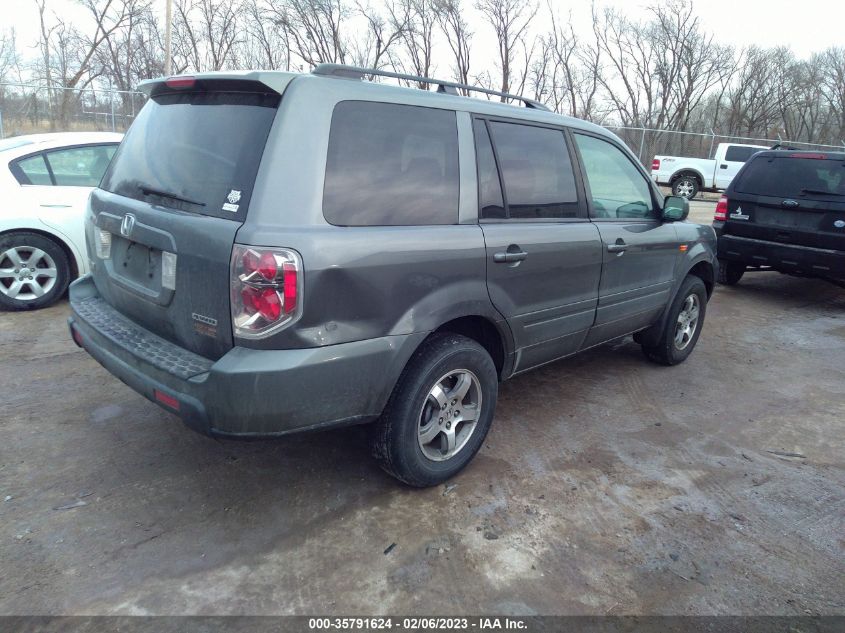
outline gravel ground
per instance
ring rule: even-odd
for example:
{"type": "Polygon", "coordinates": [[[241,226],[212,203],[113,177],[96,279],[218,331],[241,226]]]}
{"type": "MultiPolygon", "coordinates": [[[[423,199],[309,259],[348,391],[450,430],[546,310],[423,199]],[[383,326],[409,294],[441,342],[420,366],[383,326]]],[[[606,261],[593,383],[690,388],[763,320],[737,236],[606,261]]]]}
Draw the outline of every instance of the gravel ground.
{"type": "MultiPolygon", "coordinates": [[[[545,367],[503,384],[496,418],[486,444],[470,467],[447,486],[422,491],[405,489],[380,471],[366,454],[366,428],[302,435],[269,442],[220,441],[199,436],[116,380],[68,340],[66,302],[37,313],[0,313],[0,432],[0,614],[314,614],[434,613],[449,614],[845,614],[845,433],[845,291],[823,283],[762,273],[748,276],[735,288],[717,288],[697,350],[685,364],[671,369],[648,364],[630,338],[545,367]]],[[[692,215],[706,221],[714,205],[695,202],[692,215]]]]}

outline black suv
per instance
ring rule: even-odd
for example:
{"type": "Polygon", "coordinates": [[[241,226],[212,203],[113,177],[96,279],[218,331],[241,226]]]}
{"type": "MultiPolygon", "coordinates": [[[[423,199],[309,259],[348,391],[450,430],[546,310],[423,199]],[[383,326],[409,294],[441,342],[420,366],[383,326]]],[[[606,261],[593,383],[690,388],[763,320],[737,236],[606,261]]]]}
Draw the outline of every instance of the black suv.
{"type": "Polygon", "coordinates": [[[797,276],[822,278],[841,285],[845,282],[845,152],[777,151],[760,151],[741,169],[718,203],[713,226],[718,236],[719,282],[726,285],[736,284],[747,270],[773,270],[797,276]]]}

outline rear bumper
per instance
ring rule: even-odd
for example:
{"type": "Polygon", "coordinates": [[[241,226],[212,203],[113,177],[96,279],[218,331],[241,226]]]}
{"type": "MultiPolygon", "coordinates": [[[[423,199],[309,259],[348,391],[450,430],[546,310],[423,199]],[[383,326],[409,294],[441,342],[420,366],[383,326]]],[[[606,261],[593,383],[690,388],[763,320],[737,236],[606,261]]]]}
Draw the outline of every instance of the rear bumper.
{"type": "Polygon", "coordinates": [[[761,266],[770,267],[780,271],[794,274],[838,278],[845,278],[845,252],[754,239],[721,234],[718,238],[717,247],[718,258],[725,260],[741,262],[749,266],[761,266]]]}
{"type": "Polygon", "coordinates": [[[298,431],[367,422],[379,416],[402,369],[426,333],[386,337],[316,348],[280,350],[259,350],[235,347],[216,362],[206,359],[161,338],[131,321],[100,298],[90,276],[86,275],[72,284],[70,290],[71,315],[69,323],[74,340],[111,373],[140,394],[178,416],[190,427],[205,434],[232,436],[274,436],[298,431]]]}

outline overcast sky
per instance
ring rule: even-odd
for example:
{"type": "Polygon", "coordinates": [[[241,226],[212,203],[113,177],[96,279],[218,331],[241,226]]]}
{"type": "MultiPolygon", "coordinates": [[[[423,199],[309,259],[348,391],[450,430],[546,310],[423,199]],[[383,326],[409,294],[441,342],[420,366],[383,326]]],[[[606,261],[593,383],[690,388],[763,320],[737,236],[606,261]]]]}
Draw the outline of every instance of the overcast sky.
{"type": "MultiPolygon", "coordinates": [[[[765,47],[788,44],[800,58],[832,46],[845,46],[845,29],[843,25],[843,4],[841,0],[697,0],[694,5],[704,27],[716,35],[721,42],[739,47],[754,45],[765,47]]],[[[18,45],[22,48],[34,45],[38,36],[38,14],[33,0],[0,0],[4,15],[0,26],[0,30],[14,25],[18,35],[18,45]]],[[[577,29],[589,30],[590,0],[552,0],[553,5],[563,14],[571,11],[577,29]]],[[[617,6],[632,17],[644,15],[644,7],[661,0],[597,0],[597,6],[617,6]]],[[[48,7],[69,18],[84,19],[84,15],[73,0],[48,0],[48,7]]],[[[487,30],[475,15],[471,21],[479,44],[487,42],[487,30]]],[[[166,0],[154,0],[163,15],[166,0]]],[[[464,0],[464,5],[471,6],[473,0],[464,0]]],[[[371,0],[372,5],[377,5],[380,0],[371,0]]]]}

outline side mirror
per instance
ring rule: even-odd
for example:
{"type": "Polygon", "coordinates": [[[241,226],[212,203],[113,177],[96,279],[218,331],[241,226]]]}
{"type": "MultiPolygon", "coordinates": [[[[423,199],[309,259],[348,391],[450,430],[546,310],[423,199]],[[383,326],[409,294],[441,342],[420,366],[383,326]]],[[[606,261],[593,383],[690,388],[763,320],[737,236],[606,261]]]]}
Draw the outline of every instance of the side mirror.
{"type": "Polygon", "coordinates": [[[688,217],[689,211],[689,200],[680,196],[670,196],[665,198],[662,213],[662,219],[665,221],[683,221],[688,217]]]}

